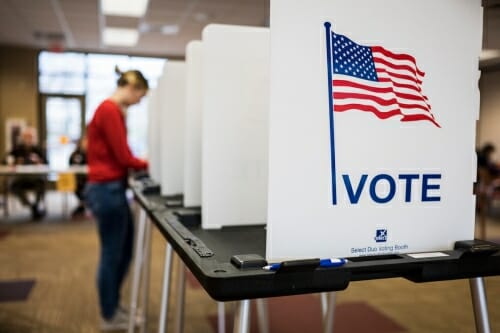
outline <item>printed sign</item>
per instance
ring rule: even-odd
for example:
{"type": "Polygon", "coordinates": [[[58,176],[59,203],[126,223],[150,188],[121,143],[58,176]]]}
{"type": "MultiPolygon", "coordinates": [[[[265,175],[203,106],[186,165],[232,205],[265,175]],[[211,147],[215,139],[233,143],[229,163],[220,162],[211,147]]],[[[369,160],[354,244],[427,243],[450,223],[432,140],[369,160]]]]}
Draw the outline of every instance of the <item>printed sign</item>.
{"type": "Polygon", "coordinates": [[[479,99],[478,84],[478,59],[481,46],[482,11],[480,1],[456,0],[430,1],[390,0],[384,1],[362,0],[355,3],[339,0],[318,0],[312,6],[305,0],[271,0],[271,78],[269,200],[266,256],[271,260],[291,258],[373,255],[392,253],[443,250],[452,248],[455,241],[474,238],[474,197],[471,190],[475,175],[475,125],[478,115],[479,99]]]}

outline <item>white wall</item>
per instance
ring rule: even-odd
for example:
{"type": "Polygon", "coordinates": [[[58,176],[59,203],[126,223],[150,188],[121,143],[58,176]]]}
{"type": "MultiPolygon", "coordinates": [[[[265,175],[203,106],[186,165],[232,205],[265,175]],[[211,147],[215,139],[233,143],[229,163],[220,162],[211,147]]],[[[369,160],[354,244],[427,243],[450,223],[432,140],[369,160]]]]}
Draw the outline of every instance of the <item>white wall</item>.
{"type": "Polygon", "coordinates": [[[202,166],[202,227],[207,228],[217,228],[227,225],[262,224],[266,222],[267,200],[268,111],[269,105],[269,29],[252,27],[215,25],[208,25],[203,32],[203,66],[202,166]]]}
{"type": "Polygon", "coordinates": [[[161,148],[161,171],[162,175],[161,179],[162,195],[170,195],[182,193],[183,187],[184,137],[185,94],[185,63],[178,61],[169,61],[165,64],[161,87],[157,91],[157,101],[161,115],[161,122],[160,126],[161,134],[161,140],[157,143],[161,148]]]}
{"type": "Polygon", "coordinates": [[[191,41],[186,48],[186,103],[185,126],[185,142],[184,165],[184,206],[189,207],[201,206],[201,130],[202,126],[201,122],[202,112],[202,41],[191,41]]]}

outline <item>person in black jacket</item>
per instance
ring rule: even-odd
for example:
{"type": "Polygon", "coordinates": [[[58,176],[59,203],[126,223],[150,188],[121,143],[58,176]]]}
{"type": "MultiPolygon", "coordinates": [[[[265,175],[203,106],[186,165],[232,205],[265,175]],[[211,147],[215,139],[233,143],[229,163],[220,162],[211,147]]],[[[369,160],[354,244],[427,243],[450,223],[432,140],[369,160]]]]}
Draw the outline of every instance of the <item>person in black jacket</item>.
{"type": "MultiPolygon", "coordinates": [[[[75,194],[79,201],[78,205],[72,213],[72,217],[76,218],[79,216],[84,215],[85,211],[84,198],[84,191],[87,180],[86,175],[77,174],[76,179],[76,187],[75,194]]],[[[70,155],[69,162],[70,165],[87,165],[87,139],[84,135],[78,142],[77,146],[74,152],[70,155]]]]}
{"type": "Polygon", "coordinates": [[[485,143],[477,152],[477,164],[478,168],[484,168],[488,172],[490,176],[494,178],[500,176],[500,168],[497,164],[492,157],[496,150],[494,145],[490,143],[485,143]]]}
{"type": "MultiPolygon", "coordinates": [[[[45,194],[46,181],[43,177],[30,175],[15,177],[10,186],[10,189],[13,194],[17,196],[22,204],[31,208],[33,220],[39,220],[45,215],[45,211],[40,208],[40,202],[45,194]],[[26,194],[30,191],[35,191],[35,199],[32,203],[26,194]]],[[[22,140],[8,155],[8,161],[12,161],[16,165],[26,165],[47,164],[45,153],[42,149],[34,144],[34,135],[30,129],[26,129],[21,136],[22,140]]]]}

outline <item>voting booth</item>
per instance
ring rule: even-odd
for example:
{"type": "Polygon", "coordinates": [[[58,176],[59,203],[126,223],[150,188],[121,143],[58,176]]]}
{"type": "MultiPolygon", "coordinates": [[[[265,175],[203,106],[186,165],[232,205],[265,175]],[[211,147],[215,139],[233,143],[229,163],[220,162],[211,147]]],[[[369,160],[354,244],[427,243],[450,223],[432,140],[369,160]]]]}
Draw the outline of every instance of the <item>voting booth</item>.
{"type": "Polygon", "coordinates": [[[159,107],[157,90],[161,89],[161,78],[158,82],[157,88],[150,91],[148,95],[148,144],[148,154],[149,172],[152,178],[157,180],[161,180],[161,145],[159,144],[161,136],[161,115],[159,107]]]}
{"type": "MultiPolygon", "coordinates": [[[[478,56],[481,45],[481,9],[479,0],[410,1],[398,0],[372,1],[319,0],[313,3],[303,0],[271,0],[271,31],[262,28],[210,25],[203,31],[203,41],[190,43],[187,49],[186,96],[185,171],[196,174],[198,143],[197,128],[201,126],[202,207],[176,207],[165,205],[165,195],[143,191],[141,181],[131,187],[141,208],[135,258],[149,257],[148,218],[166,238],[165,260],[159,330],[163,331],[167,319],[172,268],[172,251],[176,252],[210,296],[219,301],[238,301],[235,313],[234,332],[249,332],[251,299],[321,292],[323,332],[332,332],[336,292],[346,289],[352,282],[399,277],[417,283],[469,278],[477,332],[490,332],[483,276],[500,275],[500,245],[474,238],[474,197],[472,191],[476,167],[474,150],[475,124],[478,117],[478,56]],[[202,213],[202,226],[183,218],[187,213],[198,214],[202,213]]],[[[176,299],[178,324],[182,321],[185,290],[185,269],[180,269],[176,299]]],[[[135,262],[130,317],[135,315],[142,261],[135,262]]],[[[265,317],[265,308],[257,305],[259,316],[265,317]]],[[[166,117],[164,122],[179,123],[176,119],[166,117]]],[[[184,184],[184,191],[197,190],[184,184]]],[[[264,317],[260,330],[266,332],[264,317]]],[[[194,194],[189,202],[196,205],[194,194]]],[[[129,332],[135,327],[131,319],[129,332]]]]}
{"type": "Polygon", "coordinates": [[[182,193],[183,188],[184,134],[185,98],[185,88],[186,67],[184,62],[178,61],[168,61],[165,65],[161,83],[156,92],[158,96],[156,102],[158,111],[161,115],[160,130],[160,140],[157,144],[161,146],[161,190],[163,195],[174,195],[182,193]]]}
{"type": "Polygon", "coordinates": [[[184,204],[185,207],[197,207],[201,206],[201,160],[202,98],[202,41],[190,41],[186,48],[186,89],[185,96],[186,100],[185,105],[186,109],[185,113],[184,154],[184,180],[183,184],[184,204]]]}
{"type": "Polygon", "coordinates": [[[312,4],[304,0],[271,0],[271,73],[269,179],[269,207],[266,255],[268,259],[302,258],[339,256],[344,257],[443,250],[452,248],[455,241],[474,238],[475,199],[471,190],[476,173],[475,156],[475,128],[479,110],[478,59],[481,47],[482,11],[479,0],[408,1],[394,0],[379,2],[368,0],[357,1],[319,0],[312,4]]]}
{"type": "Polygon", "coordinates": [[[265,28],[209,24],[203,31],[202,36],[202,116],[202,227],[207,228],[219,228],[223,226],[262,224],[266,222],[267,206],[268,129],[269,89],[269,29],[265,28]]]}

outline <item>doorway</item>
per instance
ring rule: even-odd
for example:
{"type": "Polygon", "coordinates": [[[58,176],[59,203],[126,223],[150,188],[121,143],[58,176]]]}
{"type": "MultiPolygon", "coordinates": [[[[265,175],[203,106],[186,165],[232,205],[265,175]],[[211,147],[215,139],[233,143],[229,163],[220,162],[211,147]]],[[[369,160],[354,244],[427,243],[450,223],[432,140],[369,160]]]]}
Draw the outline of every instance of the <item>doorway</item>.
{"type": "Polygon", "coordinates": [[[47,159],[52,170],[63,170],[69,167],[69,158],[71,154],[75,149],[79,140],[84,132],[85,124],[85,95],[73,95],[41,94],[41,133],[40,137],[45,139],[47,159]]]}

